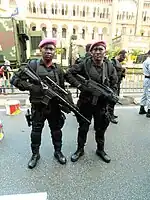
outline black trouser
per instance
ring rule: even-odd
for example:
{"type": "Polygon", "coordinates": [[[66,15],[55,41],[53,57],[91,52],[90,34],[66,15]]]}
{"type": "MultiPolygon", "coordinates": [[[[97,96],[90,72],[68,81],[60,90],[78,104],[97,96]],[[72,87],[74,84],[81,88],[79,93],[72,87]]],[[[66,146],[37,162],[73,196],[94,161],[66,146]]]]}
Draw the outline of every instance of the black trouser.
{"type": "Polygon", "coordinates": [[[47,107],[42,104],[40,105],[32,105],[32,110],[31,108],[32,116],[32,125],[31,140],[31,144],[32,152],[35,153],[39,148],[41,143],[41,139],[42,129],[43,129],[45,120],[47,119],[51,132],[52,141],[54,146],[54,149],[60,151],[62,146],[62,133],[61,129],[63,125],[64,121],[63,120],[61,111],[58,104],[54,102],[47,107]]]}
{"type": "MultiPolygon", "coordinates": [[[[114,114],[114,108],[116,104],[112,104],[114,103],[108,105],[108,110],[111,116],[115,115],[114,114]]],[[[118,96],[120,95],[120,91],[121,81],[120,79],[117,84],[117,91],[116,92],[118,96]]]]}
{"type": "Polygon", "coordinates": [[[109,104],[108,107],[108,111],[110,115],[110,117],[113,117],[114,115],[114,108],[116,104],[112,103],[113,104],[109,104]]]}
{"type": "MultiPolygon", "coordinates": [[[[95,138],[95,139],[97,143],[97,148],[100,150],[104,150],[104,139],[105,141],[104,135],[106,130],[108,126],[110,121],[109,118],[106,108],[106,105],[102,107],[103,106],[99,103],[95,106],[94,106],[90,103],[82,103],[79,99],[78,105],[81,115],[82,113],[87,119],[91,120],[93,115],[94,120],[95,138]]],[[[89,124],[81,119],[82,118],[77,117],[78,123],[79,123],[78,136],[78,148],[83,148],[86,142],[88,130],[89,130],[89,124]]]]}
{"type": "Polygon", "coordinates": [[[117,95],[119,96],[120,95],[120,91],[121,81],[122,80],[118,81],[117,86],[117,95]]]}

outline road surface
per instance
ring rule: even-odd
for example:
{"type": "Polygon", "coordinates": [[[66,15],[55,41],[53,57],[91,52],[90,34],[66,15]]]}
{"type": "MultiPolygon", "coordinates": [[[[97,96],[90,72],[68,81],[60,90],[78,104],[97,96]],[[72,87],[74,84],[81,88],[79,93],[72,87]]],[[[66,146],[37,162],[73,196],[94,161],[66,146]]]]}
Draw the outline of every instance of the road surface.
{"type": "Polygon", "coordinates": [[[63,151],[68,160],[66,167],[61,165],[53,158],[53,150],[47,122],[43,132],[41,151],[41,159],[38,165],[35,169],[31,170],[26,167],[31,154],[30,149],[30,128],[28,128],[24,119],[24,112],[23,112],[17,116],[6,116],[2,109],[0,113],[0,119],[2,119],[4,123],[5,136],[4,140],[0,142],[0,195],[33,193],[44,192],[48,192],[48,200],[133,200],[150,200],[150,120],[144,116],[138,115],[138,107],[124,107],[116,109],[116,112],[119,116],[119,124],[115,125],[111,124],[107,130],[105,151],[108,152],[112,159],[111,163],[106,164],[95,155],[96,144],[95,146],[93,126],[91,125],[88,137],[88,141],[85,150],[85,155],[76,163],[71,163],[70,156],[76,149],[76,138],[77,124],[74,117],[71,115],[68,116],[63,132],[63,151]]]}

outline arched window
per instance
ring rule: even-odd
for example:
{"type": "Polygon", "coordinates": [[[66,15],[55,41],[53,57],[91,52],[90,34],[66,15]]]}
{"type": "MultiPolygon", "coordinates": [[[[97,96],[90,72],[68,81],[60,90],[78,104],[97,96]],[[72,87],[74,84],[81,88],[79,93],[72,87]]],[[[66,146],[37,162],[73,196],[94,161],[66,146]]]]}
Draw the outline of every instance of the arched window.
{"type": "Polygon", "coordinates": [[[42,3],[40,3],[40,12],[43,13],[42,3]]]}
{"type": "Polygon", "coordinates": [[[117,21],[119,18],[119,11],[117,14],[117,21]]]}
{"type": "Polygon", "coordinates": [[[58,5],[56,3],[55,5],[55,14],[57,14],[58,9],[58,5]]]}
{"type": "Polygon", "coordinates": [[[77,15],[79,15],[79,4],[77,7],[77,15]]]}
{"type": "Polygon", "coordinates": [[[95,37],[95,30],[93,28],[92,35],[92,41],[95,37]]]}
{"type": "Polygon", "coordinates": [[[73,16],[76,16],[75,4],[73,7],[73,16]]]}
{"type": "Polygon", "coordinates": [[[66,5],[65,11],[65,15],[68,15],[68,5],[66,5]]]}
{"type": "Polygon", "coordinates": [[[83,15],[81,16],[85,17],[85,6],[83,9],[83,15]]]}
{"type": "Polygon", "coordinates": [[[62,38],[66,38],[66,28],[62,28],[62,38]]]}
{"type": "Polygon", "coordinates": [[[89,7],[87,7],[87,16],[89,16],[89,7]]]}
{"type": "Polygon", "coordinates": [[[110,17],[109,16],[109,8],[107,8],[106,14],[106,18],[110,17]]]}
{"type": "Polygon", "coordinates": [[[54,5],[52,3],[52,13],[54,16],[54,5]]]}
{"type": "Polygon", "coordinates": [[[107,35],[108,30],[107,29],[105,26],[102,30],[103,35],[107,35]]]}
{"type": "Polygon", "coordinates": [[[31,2],[29,2],[29,12],[32,13],[32,9],[31,2]]]}
{"type": "Polygon", "coordinates": [[[31,29],[33,30],[31,31],[36,31],[36,26],[34,24],[31,29]]]}
{"type": "Polygon", "coordinates": [[[106,10],[107,9],[103,8],[103,18],[105,18],[106,10]]]}
{"type": "Polygon", "coordinates": [[[125,11],[123,11],[122,15],[122,19],[125,19],[125,11]]]}
{"type": "Polygon", "coordinates": [[[94,8],[93,15],[94,18],[96,15],[96,8],[94,8]]]}
{"type": "Polygon", "coordinates": [[[35,3],[33,3],[33,13],[36,13],[36,10],[35,3]]]}
{"type": "Polygon", "coordinates": [[[99,16],[99,15],[100,10],[98,6],[97,11],[97,16],[99,16]]]}
{"type": "Polygon", "coordinates": [[[75,36],[76,32],[76,29],[74,27],[73,29],[73,33],[75,36]]]}
{"type": "Polygon", "coordinates": [[[44,14],[46,14],[47,13],[46,4],[44,4],[44,14]]]}
{"type": "Polygon", "coordinates": [[[64,47],[62,50],[62,59],[66,59],[66,49],[64,47]]]}
{"type": "Polygon", "coordinates": [[[122,28],[122,32],[121,30],[122,34],[126,34],[126,27],[124,25],[122,28]]]}
{"type": "Polygon", "coordinates": [[[132,30],[133,31],[131,27],[130,29],[130,34],[132,34],[132,30]]]}
{"type": "Polygon", "coordinates": [[[64,9],[64,5],[62,5],[62,15],[66,14],[65,13],[64,9]]]}
{"type": "Polygon", "coordinates": [[[127,21],[129,18],[129,14],[130,13],[126,12],[126,17],[127,21]]]}
{"type": "Polygon", "coordinates": [[[85,39],[85,29],[82,29],[82,39],[85,39]]]}
{"type": "Polygon", "coordinates": [[[52,30],[52,37],[55,38],[57,37],[57,28],[53,27],[52,30]]]}
{"type": "Polygon", "coordinates": [[[100,13],[100,18],[103,18],[103,13],[100,13]]]}
{"type": "Polygon", "coordinates": [[[47,32],[46,27],[42,27],[42,31],[43,31],[45,37],[47,37],[47,32]]]}

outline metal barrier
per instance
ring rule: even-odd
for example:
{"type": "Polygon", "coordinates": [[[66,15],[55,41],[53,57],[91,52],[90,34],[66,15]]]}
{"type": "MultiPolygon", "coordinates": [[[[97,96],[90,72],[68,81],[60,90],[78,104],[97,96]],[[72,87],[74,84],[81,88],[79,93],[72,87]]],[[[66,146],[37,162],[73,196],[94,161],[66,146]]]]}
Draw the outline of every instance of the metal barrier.
{"type": "Polygon", "coordinates": [[[143,81],[144,77],[142,73],[127,73],[125,79],[122,80],[121,87],[121,92],[126,93],[139,93],[143,92],[143,81]]]}
{"type": "MultiPolygon", "coordinates": [[[[142,93],[143,89],[143,79],[144,77],[141,71],[141,73],[129,73],[127,72],[125,79],[122,80],[121,88],[121,92],[124,94],[129,93],[142,93]]],[[[20,91],[16,88],[10,84],[10,80],[14,72],[12,70],[11,72],[7,72],[9,73],[7,77],[5,76],[0,77],[0,94],[19,94],[23,93],[24,94],[29,92],[24,92],[20,91]]],[[[65,87],[72,91],[73,96],[77,96],[76,97],[79,95],[79,91],[75,88],[71,88],[67,82],[65,87]]]]}

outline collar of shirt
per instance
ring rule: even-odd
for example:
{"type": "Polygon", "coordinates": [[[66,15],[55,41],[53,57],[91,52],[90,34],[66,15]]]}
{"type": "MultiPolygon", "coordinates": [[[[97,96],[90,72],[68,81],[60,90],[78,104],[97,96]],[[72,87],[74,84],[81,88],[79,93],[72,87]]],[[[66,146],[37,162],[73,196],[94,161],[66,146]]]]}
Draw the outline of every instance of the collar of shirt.
{"type": "Polygon", "coordinates": [[[104,62],[100,65],[96,65],[96,64],[92,59],[92,63],[95,68],[98,68],[102,69],[104,64],[104,62]]]}
{"type": "Polygon", "coordinates": [[[43,65],[44,67],[54,69],[55,68],[55,64],[53,63],[50,64],[52,65],[46,66],[46,65],[42,59],[40,61],[40,65],[43,65]]]}
{"type": "Polygon", "coordinates": [[[150,61],[150,57],[147,57],[146,61],[147,60],[149,63],[150,61]]]}

